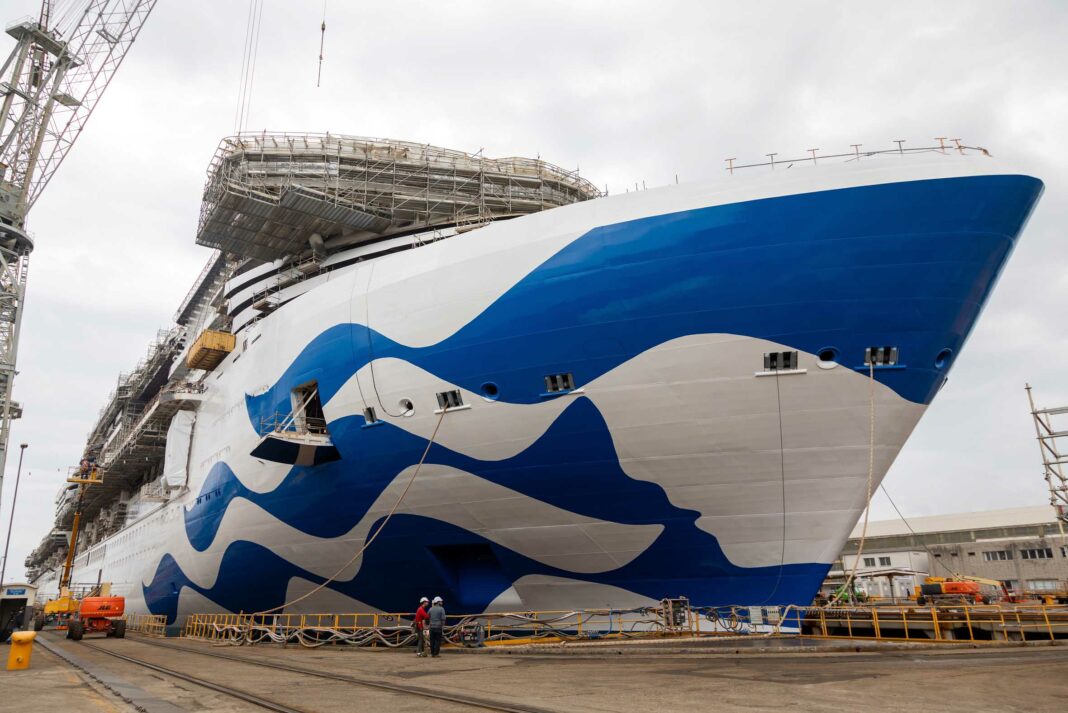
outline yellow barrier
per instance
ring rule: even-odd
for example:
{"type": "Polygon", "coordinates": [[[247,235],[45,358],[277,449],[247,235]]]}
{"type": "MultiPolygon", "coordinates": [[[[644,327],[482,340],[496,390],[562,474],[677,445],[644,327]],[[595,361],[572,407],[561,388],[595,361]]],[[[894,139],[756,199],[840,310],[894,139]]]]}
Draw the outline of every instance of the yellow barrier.
{"type": "Polygon", "coordinates": [[[860,607],[787,607],[779,629],[796,629],[800,636],[831,639],[838,638],[889,641],[920,642],[951,642],[1032,641],[1068,638],[1068,607],[1039,605],[958,605],[938,607],[894,606],[860,607]]]}
{"type": "MultiPolygon", "coordinates": [[[[517,612],[448,616],[445,637],[447,643],[493,645],[585,639],[626,638],[641,636],[687,635],[696,636],[702,632],[698,615],[688,608],[663,609],[654,607],[627,611],[605,610],[517,612]]],[[[319,646],[327,643],[393,647],[408,645],[414,642],[411,622],[414,615],[407,613],[317,613],[256,615],[242,614],[194,614],[187,617],[182,633],[184,637],[238,643],[299,643],[306,646],[319,646]]]]}
{"type": "Polygon", "coordinates": [[[162,615],[136,614],[126,614],[124,618],[126,622],[126,630],[146,635],[164,637],[166,634],[166,617],[162,615]]]}
{"type": "MultiPolygon", "coordinates": [[[[1035,641],[1068,638],[1068,607],[1035,605],[992,605],[921,607],[914,605],[887,605],[836,607],[692,607],[676,605],[627,610],[540,611],[448,616],[445,637],[447,643],[494,646],[513,644],[668,637],[692,638],[731,635],[748,635],[757,637],[796,636],[811,638],[919,642],[1035,641]]],[[[393,648],[414,643],[410,613],[318,613],[314,614],[194,614],[185,619],[183,637],[235,643],[298,643],[304,646],[339,644],[393,648]]]]}

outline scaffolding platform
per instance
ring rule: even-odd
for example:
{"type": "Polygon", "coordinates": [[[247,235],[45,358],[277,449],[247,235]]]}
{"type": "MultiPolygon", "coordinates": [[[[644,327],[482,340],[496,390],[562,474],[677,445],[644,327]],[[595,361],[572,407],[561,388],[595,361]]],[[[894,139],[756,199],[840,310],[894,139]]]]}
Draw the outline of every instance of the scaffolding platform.
{"type": "Polygon", "coordinates": [[[240,134],[223,140],[210,166],[197,235],[197,243],[241,256],[268,261],[303,252],[314,234],[323,239],[338,236],[372,239],[387,234],[448,226],[464,226],[528,214],[601,196],[601,191],[577,174],[536,158],[495,158],[432,146],[395,140],[319,134],[270,134],[240,134]]]}

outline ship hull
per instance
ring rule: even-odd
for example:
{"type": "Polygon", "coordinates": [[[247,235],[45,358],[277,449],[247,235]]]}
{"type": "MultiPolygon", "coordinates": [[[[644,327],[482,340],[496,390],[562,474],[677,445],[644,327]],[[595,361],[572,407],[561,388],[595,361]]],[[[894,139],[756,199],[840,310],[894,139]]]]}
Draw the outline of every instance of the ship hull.
{"type": "Polygon", "coordinates": [[[111,580],[132,609],[164,614],[172,622],[193,611],[265,611],[330,582],[290,610],[403,611],[421,596],[443,595],[453,612],[641,606],[671,595],[702,605],[805,604],[811,600],[861,511],[940,387],[961,349],[1043,188],[1038,180],[963,163],[784,179],[727,192],[682,187],[590,202],[498,224],[407,253],[354,264],[292,300],[238,335],[242,346],[206,379],[210,388],[197,414],[188,466],[188,491],[78,559],[75,580],[111,580]],[[313,382],[318,388],[336,456],[316,466],[263,460],[261,424],[292,409],[293,392],[313,382]],[[895,348],[893,364],[865,365],[867,349],[895,348]],[[456,390],[463,406],[441,413],[436,394],[456,390]],[[768,368],[767,354],[797,353],[788,369],[768,368]],[[566,374],[575,388],[551,392],[545,377],[566,374]]]}

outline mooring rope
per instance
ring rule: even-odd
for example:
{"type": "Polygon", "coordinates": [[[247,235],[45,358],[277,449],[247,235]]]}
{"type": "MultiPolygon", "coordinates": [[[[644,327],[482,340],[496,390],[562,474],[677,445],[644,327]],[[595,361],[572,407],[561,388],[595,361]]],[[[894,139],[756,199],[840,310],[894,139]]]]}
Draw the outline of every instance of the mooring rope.
{"type": "Polygon", "coordinates": [[[448,409],[443,408],[430,438],[422,455],[404,489],[390,510],[374,532],[364,543],[354,555],[333,574],[313,589],[298,597],[273,608],[253,613],[249,617],[247,630],[251,630],[252,623],[255,617],[267,615],[277,612],[301,601],[320,591],[335,580],[369,548],[401,505],[419,473],[435,440],[448,409]]]}
{"type": "Polygon", "coordinates": [[[842,595],[849,591],[852,600],[852,589],[857,571],[865,545],[870,513],[870,505],[873,495],[874,464],[875,446],[875,395],[874,366],[875,360],[873,355],[869,362],[869,459],[867,479],[867,494],[865,504],[863,525],[857,553],[850,573],[845,583],[842,587],[828,603],[828,607],[834,605],[841,601],[842,595]]]}

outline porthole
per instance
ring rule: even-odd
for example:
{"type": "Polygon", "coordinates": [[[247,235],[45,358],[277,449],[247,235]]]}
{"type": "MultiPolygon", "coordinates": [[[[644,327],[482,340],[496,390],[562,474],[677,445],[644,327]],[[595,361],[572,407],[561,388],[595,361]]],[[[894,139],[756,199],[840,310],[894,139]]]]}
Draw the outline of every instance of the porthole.
{"type": "Polygon", "coordinates": [[[934,363],[935,369],[943,369],[947,367],[951,359],[953,352],[951,349],[947,348],[940,351],[936,357],[934,363]]]}
{"type": "Polygon", "coordinates": [[[837,362],[839,353],[837,349],[833,347],[825,347],[818,352],[819,361],[825,363],[833,363],[837,362]]]}
{"type": "Polygon", "coordinates": [[[412,416],[415,410],[413,402],[409,399],[405,398],[406,399],[401,399],[398,403],[402,416],[412,416]]]}
{"type": "Polygon", "coordinates": [[[496,401],[499,396],[499,388],[497,384],[492,382],[485,382],[480,386],[480,391],[483,398],[488,401],[496,401]]]}

